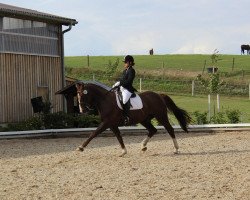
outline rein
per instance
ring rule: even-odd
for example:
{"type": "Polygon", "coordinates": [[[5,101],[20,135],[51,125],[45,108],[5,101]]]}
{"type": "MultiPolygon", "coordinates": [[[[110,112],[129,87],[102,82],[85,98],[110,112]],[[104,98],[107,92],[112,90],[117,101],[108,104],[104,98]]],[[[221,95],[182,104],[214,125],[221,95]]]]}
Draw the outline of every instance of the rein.
{"type": "Polygon", "coordinates": [[[115,86],[117,87],[112,88],[105,93],[104,96],[108,95],[110,92],[116,92],[114,91],[119,90],[119,86],[115,86]]]}

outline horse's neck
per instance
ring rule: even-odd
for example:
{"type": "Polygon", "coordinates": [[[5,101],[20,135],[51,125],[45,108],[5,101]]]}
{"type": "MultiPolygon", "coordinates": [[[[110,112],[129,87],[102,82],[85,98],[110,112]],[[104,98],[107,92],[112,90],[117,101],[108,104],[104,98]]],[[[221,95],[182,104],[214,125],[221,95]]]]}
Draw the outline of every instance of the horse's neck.
{"type": "Polygon", "coordinates": [[[90,86],[89,90],[90,90],[93,96],[93,98],[95,102],[94,102],[97,106],[101,106],[103,101],[105,101],[106,98],[105,98],[107,94],[108,91],[100,87],[96,86],[92,86],[94,85],[90,86]]]}

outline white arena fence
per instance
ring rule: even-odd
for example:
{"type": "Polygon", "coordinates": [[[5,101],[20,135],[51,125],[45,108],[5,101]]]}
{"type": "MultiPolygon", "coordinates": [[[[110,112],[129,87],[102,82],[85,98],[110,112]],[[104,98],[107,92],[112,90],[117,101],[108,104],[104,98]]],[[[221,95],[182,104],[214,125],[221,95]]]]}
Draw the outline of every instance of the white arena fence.
{"type": "MultiPolygon", "coordinates": [[[[96,130],[96,126],[92,128],[83,128],[61,129],[52,129],[40,130],[22,131],[4,132],[0,132],[0,139],[5,139],[26,138],[30,138],[53,137],[87,137],[92,131],[96,130]]],[[[239,124],[217,124],[195,125],[189,125],[189,132],[198,132],[205,133],[221,131],[250,131],[250,123],[243,123],[239,124]]],[[[139,126],[131,126],[127,127],[120,127],[120,132],[121,130],[122,135],[145,135],[147,134],[147,130],[143,127],[139,126]]],[[[156,126],[158,133],[166,133],[165,127],[161,126],[156,126]]],[[[105,132],[99,135],[100,136],[113,136],[112,132],[110,130],[106,130],[105,132]]],[[[185,132],[180,128],[179,124],[172,127],[174,128],[176,133],[183,132],[185,132]]]]}

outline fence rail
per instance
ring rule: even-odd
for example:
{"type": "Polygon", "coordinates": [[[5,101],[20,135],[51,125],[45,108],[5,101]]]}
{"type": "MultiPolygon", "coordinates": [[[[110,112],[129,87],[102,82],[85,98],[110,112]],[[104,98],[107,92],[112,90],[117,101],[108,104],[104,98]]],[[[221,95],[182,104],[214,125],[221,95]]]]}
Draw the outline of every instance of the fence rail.
{"type": "MultiPolygon", "coordinates": [[[[54,129],[42,130],[22,131],[4,132],[0,132],[0,140],[3,139],[29,138],[54,137],[77,137],[75,136],[87,137],[92,131],[96,130],[96,126],[92,128],[83,128],[61,129],[54,129]]],[[[250,129],[250,123],[244,123],[240,124],[217,124],[195,125],[189,125],[188,130],[189,128],[189,132],[205,132],[205,133],[209,132],[232,131],[249,131],[250,129]]],[[[139,135],[146,134],[147,130],[143,127],[139,126],[131,126],[129,127],[120,127],[120,130],[123,135],[139,135]]],[[[156,126],[158,133],[165,133],[166,131],[164,127],[162,126],[156,126]]],[[[183,131],[179,125],[174,125],[175,132],[183,132],[183,131]]],[[[104,132],[106,133],[101,135],[105,136],[113,136],[112,132],[109,129],[104,132]]]]}

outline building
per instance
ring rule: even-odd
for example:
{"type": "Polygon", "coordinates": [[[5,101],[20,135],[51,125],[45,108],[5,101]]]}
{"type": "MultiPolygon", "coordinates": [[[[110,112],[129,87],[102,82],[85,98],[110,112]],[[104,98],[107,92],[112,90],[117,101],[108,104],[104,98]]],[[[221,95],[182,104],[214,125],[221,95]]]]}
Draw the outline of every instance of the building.
{"type": "Polygon", "coordinates": [[[22,121],[30,117],[34,114],[31,99],[37,97],[42,96],[44,100],[49,100],[53,106],[52,111],[55,112],[65,110],[65,104],[62,95],[55,95],[55,92],[65,87],[64,64],[64,34],[71,30],[72,26],[76,25],[78,22],[74,19],[57,16],[37,11],[4,4],[0,3],[0,124],[17,122],[22,121]]]}

